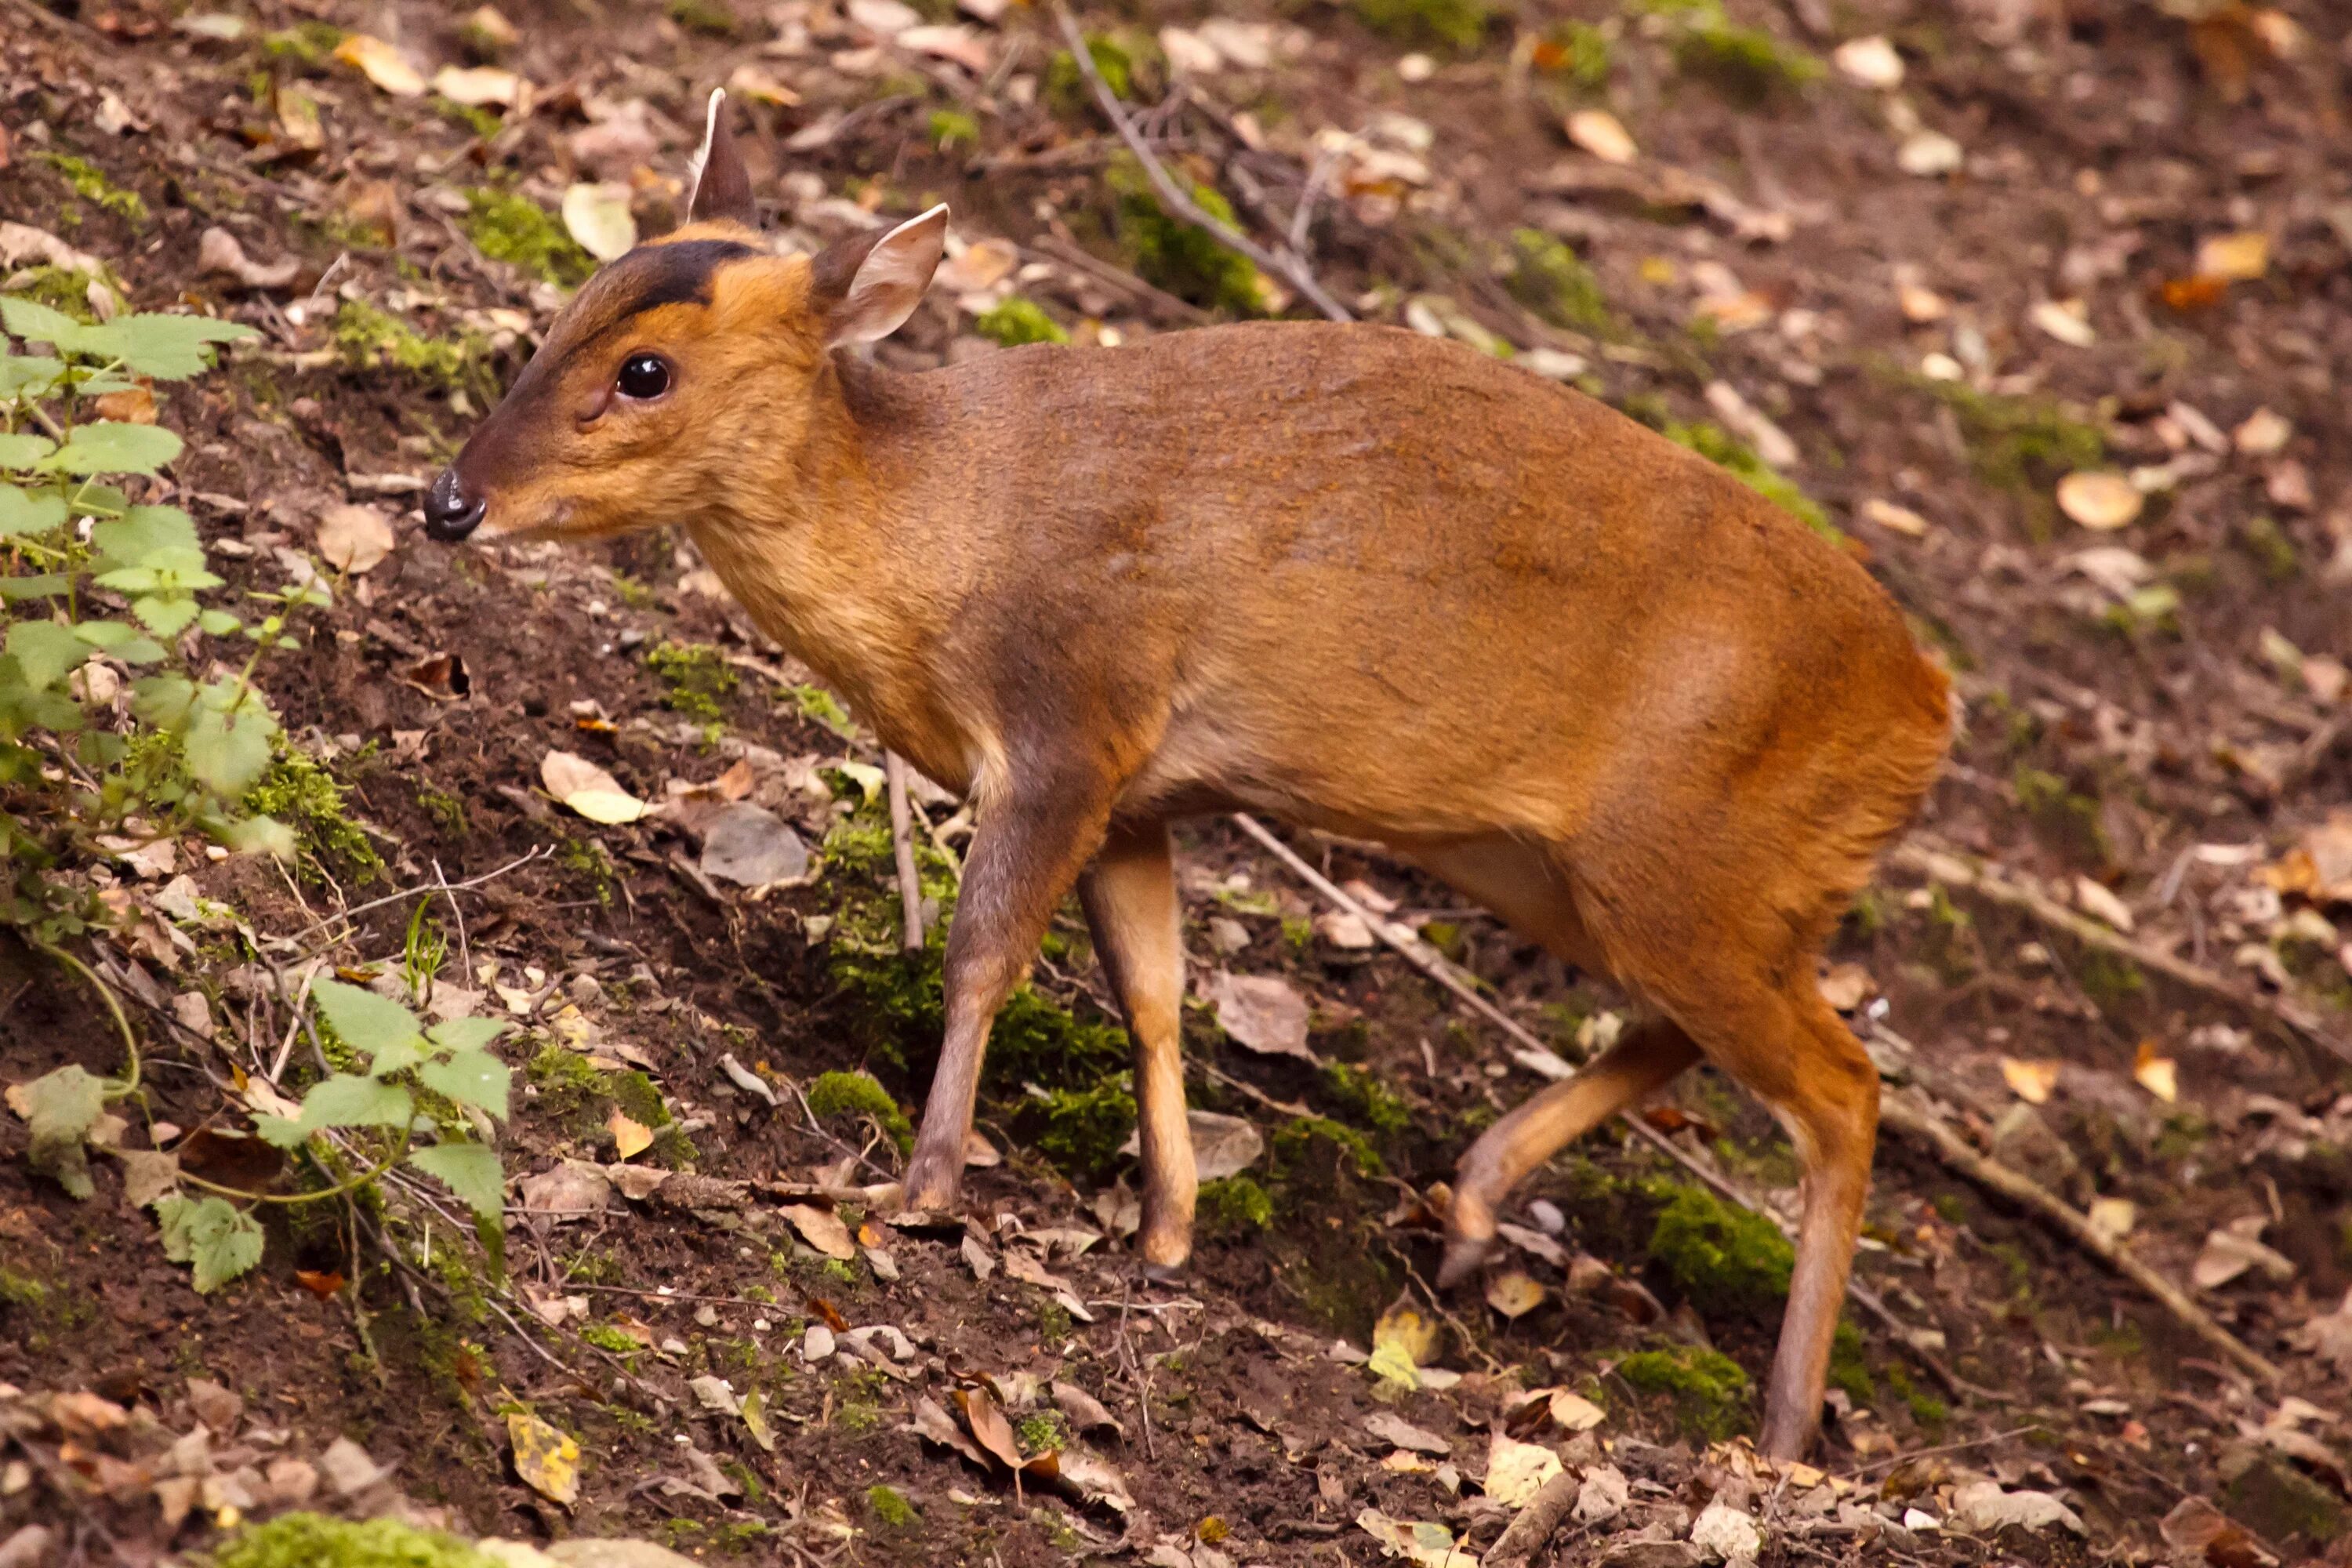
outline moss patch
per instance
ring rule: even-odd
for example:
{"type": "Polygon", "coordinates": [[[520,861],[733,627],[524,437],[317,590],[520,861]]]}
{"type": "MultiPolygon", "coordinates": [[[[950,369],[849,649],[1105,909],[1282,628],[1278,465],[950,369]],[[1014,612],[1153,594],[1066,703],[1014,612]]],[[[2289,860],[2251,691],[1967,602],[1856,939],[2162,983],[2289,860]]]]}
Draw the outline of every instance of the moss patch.
{"type": "Polygon", "coordinates": [[[1746,1428],[1748,1421],[1749,1380],[1742,1368],[1718,1352],[1694,1346],[1676,1346],[1637,1352],[1622,1360],[1614,1370],[1639,1393],[1670,1401],[1679,1427],[1691,1435],[1715,1441],[1725,1440],[1746,1428]]]}
{"type": "Polygon", "coordinates": [[[1792,94],[1826,73],[1820,59],[1761,29],[1732,23],[1719,0],[1638,0],[1637,9],[1666,18],[1677,68],[1708,82],[1735,101],[1755,107],[1777,95],[1792,94]]]}
{"type": "Polygon", "coordinates": [[[575,288],[595,271],[595,259],[567,233],[558,218],[526,197],[509,192],[478,187],[466,194],[469,212],[464,226],[470,240],[484,256],[513,265],[533,276],[561,287],[575,288]]]}
{"type": "Polygon", "coordinates": [[[1272,1197],[1256,1181],[1244,1173],[1202,1184],[1198,1191],[1196,1215],[1200,1227],[1208,1235],[1239,1235],[1269,1228],[1275,1216],[1272,1197]]]}
{"type": "Polygon", "coordinates": [[[740,681],[719,649],[712,646],[665,640],[646,654],[646,663],[666,687],[665,706],[686,716],[710,724],[723,718],[720,700],[735,691],[740,681]]]}
{"type": "Polygon", "coordinates": [[[293,1512],[247,1531],[214,1554],[213,1568],[496,1568],[495,1561],[453,1536],[418,1529],[386,1519],[358,1522],[293,1512]]]}
{"type": "Polygon", "coordinates": [[[1483,0],[1352,0],[1351,9],[1365,26],[1391,40],[1409,45],[1437,45],[1465,53],[1476,49],[1484,37],[1493,11],[1483,0]]]}
{"type": "Polygon", "coordinates": [[[1385,1172],[1384,1162],[1361,1133],[1340,1123],[1320,1117],[1297,1117],[1276,1131],[1272,1142],[1272,1164],[1277,1175],[1286,1177],[1309,1165],[1326,1163],[1335,1155],[1361,1178],[1377,1178],[1385,1172]]]}
{"type": "Polygon", "coordinates": [[[877,1080],[865,1073],[829,1071],[819,1076],[809,1087],[805,1095],[811,1113],[822,1121],[874,1121],[898,1146],[903,1155],[911,1151],[914,1129],[902,1110],[877,1080]]]}
{"type": "Polygon", "coordinates": [[[31,161],[45,163],[56,171],[77,195],[134,226],[144,225],[149,213],[143,199],[134,191],[116,185],[97,166],[79,157],[51,151],[34,151],[31,161]]]}
{"type": "MultiPolygon", "coordinates": [[[[1134,158],[1123,155],[1110,164],[1104,178],[1114,197],[1118,232],[1139,273],[1158,287],[1204,308],[1249,316],[1264,314],[1265,284],[1254,263],[1224,247],[1207,230],[1171,216],[1163,210],[1146,172],[1134,158]]],[[[1207,184],[1195,183],[1190,194],[1201,209],[1232,227],[1235,223],[1233,209],[1221,194],[1207,184]]]]}
{"type": "Polygon", "coordinates": [[[1039,342],[1068,343],[1070,335],[1040,307],[1025,298],[1013,295],[975,319],[974,331],[1007,348],[1039,342]]]}
{"type": "Polygon", "coordinates": [[[492,352],[485,337],[467,331],[446,338],[426,338],[403,321],[361,300],[344,300],[339,308],[330,332],[342,364],[354,371],[394,369],[444,393],[465,392],[486,405],[495,403],[500,391],[491,364],[492,352]]]}
{"type": "Polygon", "coordinates": [[[1701,421],[1688,424],[1669,420],[1661,428],[1661,434],[1725,468],[1757,492],[1790,512],[1817,534],[1833,543],[1842,542],[1844,534],[1829,519],[1825,511],[1797,485],[1764,462],[1754,450],[1712,422],[1701,421]]]}
{"type": "Polygon", "coordinates": [[[868,1489],[866,1495],[868,1507],[878,1522],[890,1529],[900,1530],[914,1527],[919,1517],[914,1506],[897,1489],[886,1484],[877,1484],[868,1489]]]}
{"type": "Polygon", "coordinates": [[[1794,1260],[1793,1247],[1767,1217],[1729,1206],[1704,1188],[1683,1187],[1657,1217],[1649,1244],[1649,1255],[1664,1268],[1687,1300],[1703,1312],[1763,1317],[1777,1313],[1787,1296],[1794,1260]]]}
{"type": "Polygon", "coordinates": [[[1131,1091],[1132,1075],[1123,1072],[1111,1079],[1083,1087],[1047,1090],[1045,1099],[1029,1102],[1042,1114],[1043,1125],[1033,1135],[1037,1151],[1067,1174],[1097,1182],[1109,1176],[1121,1157],[1118,1151],[1137,1125],[1138,1108],[1131,1091]]]}
{"type": "Polygon", "coordinates": [[[1622,335],[1622,325],[1609,306],[1597,277],[1563,241],[1538,229],[1522,227],[1513,232],[1511,266],[1505,281],[1513,295],[1552,325],[1605,339],[1622,335]]]}
{"type": "MultiPolygon", "coordinates": [[[[1095,106],[1092,91],[1074,57],[1068,50],[1056,51],[1048,63],[1042,88],[1045,104],[1057,118],[1073,121],[1085,115],[1095,106]]],[[[1087,37],[1087,48],[1098,74],[1116,97],[1124,100],[1133,97],[1133,62],[1128,51],[1114,40],[1098,35],[1087,37]]]]}
{"type": "Polygon", "coordinates": [[[363,884],[383,879],[386,868],[371,840],[349,816],[343,786],[317,760],[298,749],[283,748],[245,802],[251,810],[272,817],[293,829],[299,842],[320,865],[363,884]]]}

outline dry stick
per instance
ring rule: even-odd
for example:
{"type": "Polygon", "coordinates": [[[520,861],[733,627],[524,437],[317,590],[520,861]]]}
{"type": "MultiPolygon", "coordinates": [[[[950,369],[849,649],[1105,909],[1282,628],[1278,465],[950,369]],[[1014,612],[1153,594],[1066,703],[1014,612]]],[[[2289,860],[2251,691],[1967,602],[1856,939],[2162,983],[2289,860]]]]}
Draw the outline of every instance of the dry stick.
{"type": "Polygon", "coordinates": [[[445,880],[404,889],[343,910],[317,921],[284,941],[289,945],[297,945],[317,931],[348,921],[359,915],[410,898],[475,889],[553,851],[546,846],[539,846],[496,869],[455,884],[445,880]]]}
{"type": "Polygon", "coordinates": [[[1337,321],[1353,321],[1353,314],[1325,290],[1304,262],[1291,252],[1268,250],[1202,208],[1171,175],[1137,129],[1097,68],[1080,28],[1066,5],[1055,0],[1056,17],[1077,68],[1086,78],[1101,110],[1123,141],[1145,168],[1165,209],[1203,230],[1263,269],[1279,274],[1328,319],[1337,321]]]}
{"type": "MultiPolygon", "coordinates": [[[[1323,896],[1363,922],[1378,938],[1526,1047],[1514,1055],[1525,1064],[1532,1057],[1566,1066],[1540,1039],[1491,1004],[1442,956],[1371,913],[1247,814],[1234,813],[1232,820],[1323,896]]],[[[1785,1234],[1792,1232],[1789,1223],[1700,1163],[1644,1120],[1621,1111],[1619,1117],[1633,1132],[1741,1209],[1765,1216],[1785,1234]]],[[[1912,1340],[1911,1334],[1875,1295],[1849,1279],[1847,1293],[1894,1333],[1898,1342],[1954,1393],[1981,1394],[1985,1392],[1964,1384],[1912,1340]]]]}
{"type": "Polygon", "coordinates": [[[2280,1369],[2235,1337],[2174,1285],[2093,1226],[2087,1217],[2028,1177],[1978,1152],[1953,1130],[1901,1092],[1885,1095],[1881,1110],[1881,1122],[1929,1146],[1947,1165],[1983,1187],[2035,1214],[2063,1232],[2084,1250],[2131,1281],[2169,1311],[2176,1320],[2262,1381],[2274,1384],[2282,1375],[2280,1369]]]}
{"type": "Polygon", "coordinates": [[[1546,1481],[1480,1560],[1482,1568],[1521,1568],[1548,1542],[1576,1501],[1582,1483],[1580,1472],[1566,1470],[1546,1481]]]}
{"type": "Polygon", "coordinates": [[[911,805],[909,800],[907,764],[895,751],[886,751],[884,760],[897,876],[902,906],[904,950],[911,952],[921,951],[926,943],[921,902],[922,897],[911,836],[911,805]]]}
{"type": "Polygon", "coordinates": [[[1943,884],[1972,891],[1992,902],[2018,910],[2087,946],[2120,956],[2184,985],[2277,1020],[2298,1036],[2352,1063],[2352,1047],[2331,1036],[2314,1015],[2292,999],[2270,996],[2170,953],[2126,937],[2006,878],[1991,866],[1939,847],[1907,841],[1888,851],[1886,863],[1943,884]]]}

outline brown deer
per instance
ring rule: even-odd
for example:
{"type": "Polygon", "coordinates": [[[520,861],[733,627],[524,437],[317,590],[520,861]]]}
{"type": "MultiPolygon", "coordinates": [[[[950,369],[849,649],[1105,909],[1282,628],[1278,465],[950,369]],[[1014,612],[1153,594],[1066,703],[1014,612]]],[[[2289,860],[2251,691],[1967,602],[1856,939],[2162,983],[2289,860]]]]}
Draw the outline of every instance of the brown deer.
{"type": "Polygon", "coordinates": [[[1235,807],[1389,845],[1578,968],[1614,977],[1647,1015],[1593,1063],[1498,1121],[1465,1155],[1449,1219],[1448,1279],[1476,1267],[1510,1188],[1571,1139],[1706,1058],[1757,1094],[1788,1129],[1804,1169],[1801,1240],[1763,1427],[1769,1454],[1796,1456],[1816,1433],[1828,1354],[1864,1207],[1878,1108],[1873,1066],[1815,985],[1820,946],[1938,769],[1950,726],[1947,682],[1863,568],[1721,469],[1597,402],[1461,347],[1381,326],[1255,322],[1172,333],[1120,348],[1030,346],[922,374],[889,372],[851,352],[894,331],[918,306],[944,249],[944,207],[803,258],[761,241],[749,178],[714,98],[686,226],[612,263],[584,287],[426,500],[435,536],[587,538],[675,521],[761,627],[835,686],[889,747],[978,808],[946,961],[946,1037],[904,1188],[910,1206],[952,1208],[992,1017],[1030,965],[1055,907],[1076,886],[1133,1038],[1145,1191],[1139,1251],[1165,1268],[1188,1258],[1195,1188],[1178,1037],[1184,975],[1169,823],[1235,807]]]}

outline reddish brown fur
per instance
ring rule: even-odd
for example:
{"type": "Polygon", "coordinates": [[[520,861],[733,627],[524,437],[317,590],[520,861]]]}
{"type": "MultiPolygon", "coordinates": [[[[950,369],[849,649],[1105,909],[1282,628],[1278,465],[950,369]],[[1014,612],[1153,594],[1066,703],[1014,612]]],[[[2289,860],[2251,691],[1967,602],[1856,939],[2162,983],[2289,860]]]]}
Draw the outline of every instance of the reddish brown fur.
{"type": "MultiPolygon", "coordinates": [[[[457,472],[489,501],[486,534],[593,535],[642,521],[678,521],[761,626],[836,686],[888,745],[981,809],[949,955],[950,1031],[907,1185],[914,1204],[952,1204],[988,1022],[1082,871],[1087,905],[1138,1041],[1146,1174],[1145,1257],[1173,1266],[1188,1250],[1192,1184],[1174,1031],[1182,983],[1165,823],[1236,806],[1396,845],[1575,963],[1613,976],[1655,1016],[1585,1076],[1541,1094],[1465,1155],[1449,1271],[1475,1263],[1511,1184],[1566,1140],[1703,1054],[1758,1093],[1789,1126],[1808,1172],[1804,1237],[1768,1409],[1766,1447],[1791,1455],[1810,1439],[1867,1177],[1877,1086],[1866,1058],[1813,987],[1822,939],[1927,787],[1947,744],[1947,685],[1862,568],[1719,469],[1598,404],[1456,346],[1384,328],[1255,323],[1164,336],[1117,350],[1034,347],[911,376],[824,353],[828,318],[858,258],[832,258],[821,298],[807,259],[761,256],[720,264],[707,303],[665,304],[618,325],[597,320],[591,291],[551,339],[542,390],[502,406],[469,444],[457,472]],[[670,355],[678,379],[666,404],[577,423],[635,346],[670,355]]],[[[705,224],[687,237],[747,238],[748,230],[705,224]]]]}

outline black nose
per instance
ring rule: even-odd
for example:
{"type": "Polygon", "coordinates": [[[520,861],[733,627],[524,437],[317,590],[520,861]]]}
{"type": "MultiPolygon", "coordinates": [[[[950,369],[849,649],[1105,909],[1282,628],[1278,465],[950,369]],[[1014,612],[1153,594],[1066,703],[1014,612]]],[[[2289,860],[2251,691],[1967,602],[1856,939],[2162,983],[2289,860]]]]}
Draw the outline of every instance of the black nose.
{"type": "Polygon", "coordinates": [[[455,467],[443,470],[425,494],[423,509],[428,535],[439,541],[453,542],[464,539],[479,524],[486,511],[487,500],[466,494],[455,467]]]}

